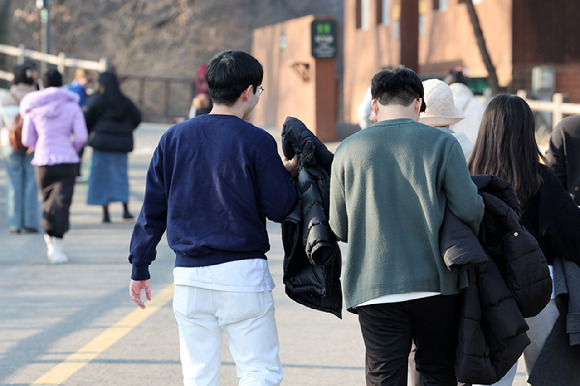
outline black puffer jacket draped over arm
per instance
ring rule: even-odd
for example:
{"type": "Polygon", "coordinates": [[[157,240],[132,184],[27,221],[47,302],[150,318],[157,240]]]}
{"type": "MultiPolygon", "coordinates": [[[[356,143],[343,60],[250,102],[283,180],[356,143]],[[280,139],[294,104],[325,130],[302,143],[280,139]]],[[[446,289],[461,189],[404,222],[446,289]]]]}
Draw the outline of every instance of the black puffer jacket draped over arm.
{"type": "Polygon", "coordinates": [[[330,171],[333,155],[319,139],[299,120],[290,116],[285,121],[282,133],[283,152],[286,157],[292,158],[297,154],[300,158],[300,173],[294,181],[298,195],[297,205],[282,223],[282,236],[284,249],[283,276],[286,294],[296,302],[314,309],[332,313],[340,318],[342,309],[342,293],[340,281],[341,267],[341,253],[336,239],[328,223],[330,184],[330,171]]]}
{"type": "Polygon", "coordinates": [[[469,286],[462,294],[462,310],[459,327],[456,366],[456,374],[460,382],[484,384],[491,384],[502,378],[516,361],[530,342],[526,334],[528,327],[523,317],[537,314],[549,302],[551,291],[551,281],[547,264],[536,240],[520,223],[519,206],[515,192],[509,183],[494,176],[472,176],[485,203],[485,212],[479,236],[475,237],[466,226],[448,210],[440,232],[440,245],[442,256],[449,269],[457,271],[463,269],[467,271],[469,286]]]}

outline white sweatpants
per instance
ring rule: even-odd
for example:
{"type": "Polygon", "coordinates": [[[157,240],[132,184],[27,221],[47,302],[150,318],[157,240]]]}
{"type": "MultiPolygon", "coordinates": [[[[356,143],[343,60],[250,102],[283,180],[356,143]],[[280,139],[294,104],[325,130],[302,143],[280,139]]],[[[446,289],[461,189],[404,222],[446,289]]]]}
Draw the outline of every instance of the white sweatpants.
{"type": "Polygon", "coordinates": [[[175,285],[173,306],[180,333],[180,355],[184,381],[184,385],[209,386],[219,385],[223,331],[229,335],[229,348],[236,365],[236,372],[240,380],[239,385],[280,385],[283,375],[282,368],[279,358],[279,340],[275,321],[273,297],[271,291],[257,292],[234,292],[213,290],[181,285],[175,285]]]}

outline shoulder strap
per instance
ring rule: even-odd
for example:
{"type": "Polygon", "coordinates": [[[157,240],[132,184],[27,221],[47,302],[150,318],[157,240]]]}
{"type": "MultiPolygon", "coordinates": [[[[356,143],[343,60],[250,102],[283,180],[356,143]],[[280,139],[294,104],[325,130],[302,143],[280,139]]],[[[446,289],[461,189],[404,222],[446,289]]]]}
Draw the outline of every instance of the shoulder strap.
{"type": "Polygon", "coordinates": [[[17,105],[20,105],[21,99],[16,96],[12,91],[9,91],[9,93],[15,101],[17,105]]]}

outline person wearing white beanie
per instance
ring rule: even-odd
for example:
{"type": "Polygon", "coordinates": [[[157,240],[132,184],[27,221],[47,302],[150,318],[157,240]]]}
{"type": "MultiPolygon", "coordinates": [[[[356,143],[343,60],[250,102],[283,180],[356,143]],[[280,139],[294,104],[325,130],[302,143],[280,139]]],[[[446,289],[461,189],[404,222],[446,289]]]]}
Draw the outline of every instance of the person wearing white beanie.
{"type": "Polygon", "coordinates": [[[451,130],[450,126],[464,119],[465,115],[460,109],[455,106],[453,94],[449,86],[443,81],[436,79],[429,79],[423,81],[425,106],[427,106],[424,112],[420,114],[419,122],[423,123],[427,125],[440,128],[454,135],[460,144],[462,148],[465,158],[468,159],[473,149],[473,144],[465,133],[451,130]]]}

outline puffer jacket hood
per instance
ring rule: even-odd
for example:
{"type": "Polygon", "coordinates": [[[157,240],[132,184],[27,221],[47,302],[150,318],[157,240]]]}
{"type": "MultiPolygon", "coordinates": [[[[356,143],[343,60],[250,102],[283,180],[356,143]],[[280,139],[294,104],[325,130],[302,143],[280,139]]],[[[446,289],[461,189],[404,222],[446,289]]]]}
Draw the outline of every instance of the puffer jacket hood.
{"type": "Polygon", "coordinates": [[[474,96],[471,90],[465,85],[461,83],[454,83],[449,86],[452,91],[454,100],[456,106],[462,107],[466,105],[474,96]]]}
{"type": "Polygon", "coordinates": [[[22,99],[20,107],[22,113],[28,114],[29,113],[38,117],[53,118],[61,115],[63,109],[68,108],[66,103],[71,103],[78,104],[78,95],[72,92],[62,88],[51,87],[32,93],[28,94],[22,99]]]}

